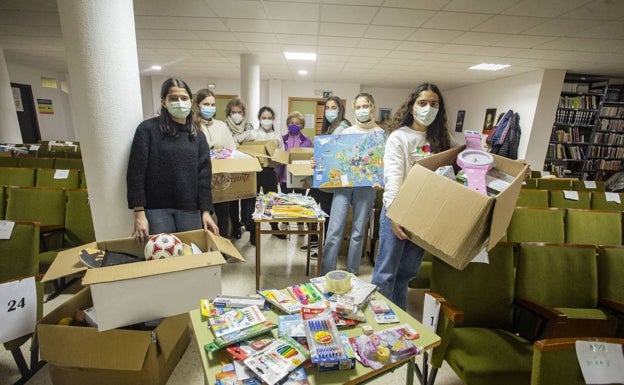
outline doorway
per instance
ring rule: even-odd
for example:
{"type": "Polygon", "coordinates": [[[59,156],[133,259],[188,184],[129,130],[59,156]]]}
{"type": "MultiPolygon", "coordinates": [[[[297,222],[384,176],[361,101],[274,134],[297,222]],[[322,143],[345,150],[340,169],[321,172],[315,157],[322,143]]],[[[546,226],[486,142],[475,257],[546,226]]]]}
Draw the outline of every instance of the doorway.
{"type": "Polygon", "coordinates": [[[31,85],[11,83],[12,90],[16,98],[16,107],[19,125],[22,138],[22,143],[28,143],[33,144],[41,140],[41,136],[33,96],[31,85]],[[18,99],[21,100],[21,104],[17,103],[18,99]]]}

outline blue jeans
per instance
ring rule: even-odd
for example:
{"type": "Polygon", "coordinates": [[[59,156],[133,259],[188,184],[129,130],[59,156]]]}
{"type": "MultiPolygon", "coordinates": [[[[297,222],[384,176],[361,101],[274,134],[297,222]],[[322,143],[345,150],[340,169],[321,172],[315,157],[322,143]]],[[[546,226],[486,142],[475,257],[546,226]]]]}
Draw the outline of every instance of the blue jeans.
{"type": "Polygon", "coordinates": [[[153,235],[161,233],[171,233],[202,229],[203,227],[200,210],[159,209],[146,209],[145,212],[148,222],[149,230],[149,234],[153,235]]]}
{"type": "Polygon", "coordinates": [[[405,310],[407,303],[407,297],[408,285],[411,280],[417,276],[422,262],[424,251],[421,247],[408,240],[401,240],[396,237],[391,228],[391,221],[386,215],[386,209],[384,205],[380,214],[379,247],[372,278],[372,283],[378,286],[378,291],[398,306],[405,310]]]}
{"type": "Polygon", "coordinates": [[[344,230],[349,207],[353,205],[352,226],[351,236],[348,250],[347,269],[350,273],[358,274],[364,244],[366,224],[372,211],[376,194],[376,190],[371,187],[355,187],[353,188],[340,188],[331,190],[334,192],[332,201],[331,210],[326,239],[323,247],[322,270],[323,275],[331,271],[336,269],[338,254],[342,243],[344,230]]]}

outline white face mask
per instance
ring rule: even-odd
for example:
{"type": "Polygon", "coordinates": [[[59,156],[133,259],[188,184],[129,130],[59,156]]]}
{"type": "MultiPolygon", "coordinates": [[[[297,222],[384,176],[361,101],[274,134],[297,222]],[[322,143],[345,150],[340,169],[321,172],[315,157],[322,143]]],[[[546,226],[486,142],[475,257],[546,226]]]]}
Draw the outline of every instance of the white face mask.
{"type": "Polygon", "coordinates": [[[185,119],[189,115],[191,108],[191,101],[175,101],[173,102],[166,102],[166,107],[169,114],[176,118],[181,119],[185,119]]]}
{"type": "Polygon", "coordinates": [[[429,104],[425,106],[414,106],[414,119],[420,124],[425,126],[429,126],[435,119],[438,113],[438,109],[430,106],[429,104]]]}
{"type": "Polygon", "coordinates": [[[260,125],[265,131],[269,131],[273,126],[273,120],[269,119],[264,119],[260,121],[260,125]]]}
{"type": "Polygon", "coordinates": [[[240,124],[243,120],[243,115],[239,113],[234,113],[230,115],[235,124],[240,124]]]}
{"type": "Polygon", "coordinates": [[[363,108],[355,111],[355,115],[358,121],[362,122],[366,122],[370,120],[370,109],[368,108],[363,108]]]}

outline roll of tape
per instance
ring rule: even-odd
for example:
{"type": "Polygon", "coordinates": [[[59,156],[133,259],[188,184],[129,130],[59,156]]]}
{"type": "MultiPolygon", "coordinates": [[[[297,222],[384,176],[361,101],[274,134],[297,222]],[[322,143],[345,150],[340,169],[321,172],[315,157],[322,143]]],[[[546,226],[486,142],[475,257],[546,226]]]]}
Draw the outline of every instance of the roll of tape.
{"type": "Polygon", "coordinates": [[[343,294],[349,292],[351,289],[351,278],[349,273],[345,271],[339,270],[334,270],[326,274],[326,287],[328,292],[332,292],[338,294],[343,294]]]}

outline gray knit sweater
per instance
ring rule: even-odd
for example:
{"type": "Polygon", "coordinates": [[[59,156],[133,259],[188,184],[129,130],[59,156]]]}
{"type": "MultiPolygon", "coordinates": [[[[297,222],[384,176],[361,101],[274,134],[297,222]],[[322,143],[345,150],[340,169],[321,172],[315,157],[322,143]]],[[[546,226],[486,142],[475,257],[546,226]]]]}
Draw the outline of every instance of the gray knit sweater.
{"type": "Polygon", "coordinates": [[[159,118],[155,117],[142,122],[136,130],[131,149],[127,173],[127,190],[128,208],[143,206],[148,209],[170,208],[184,210],[197,210],[213,212],[211,185],[212,174],[209,150],[205,136],[200,130],[195,139],[190,139],[188,135],[188,127],[173,122],[177,127],[179,133],[178,137],[168,137],[159,129],[159,118]]]}

